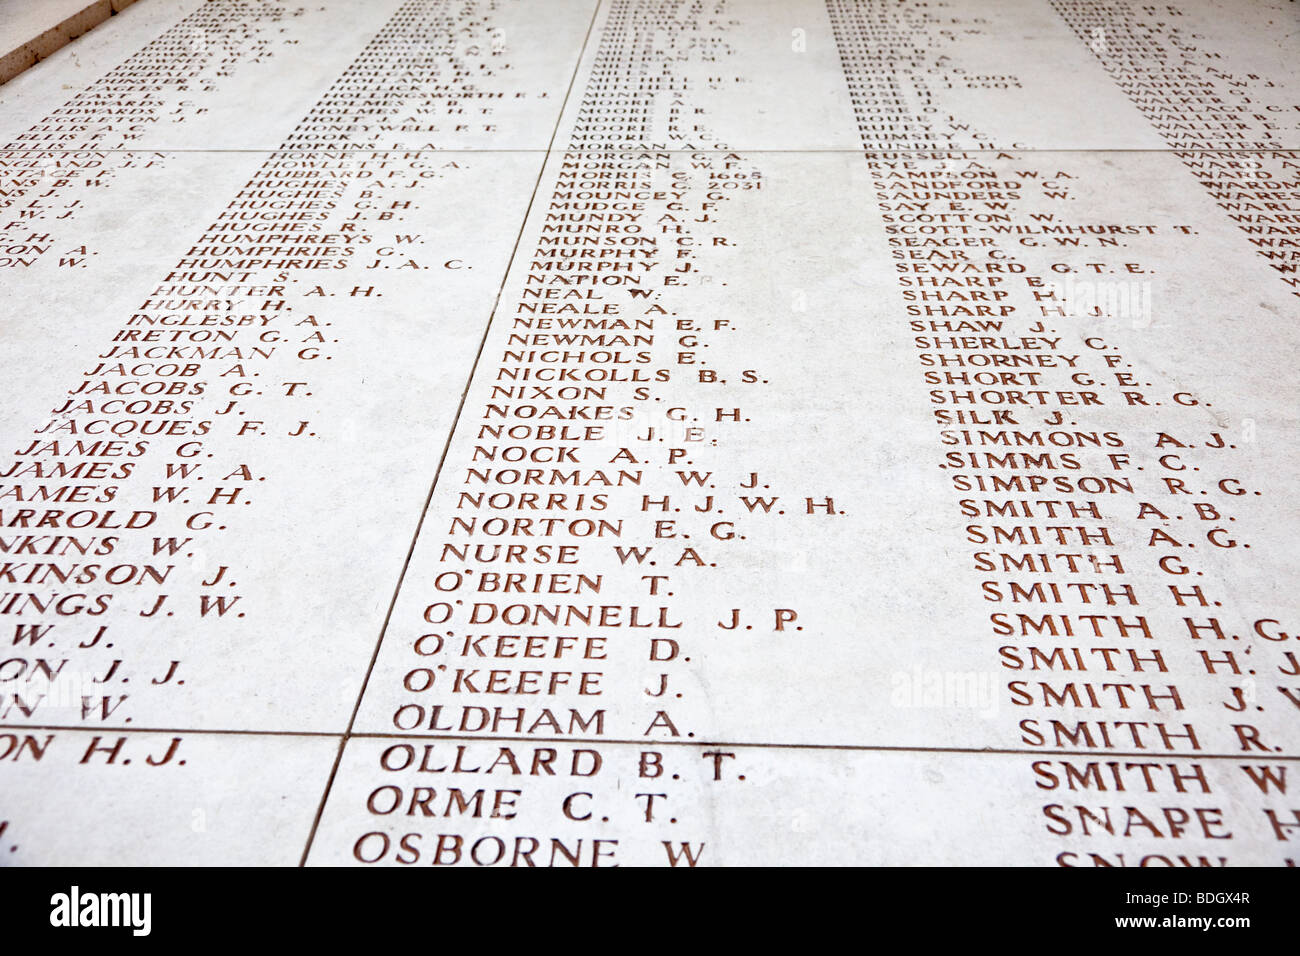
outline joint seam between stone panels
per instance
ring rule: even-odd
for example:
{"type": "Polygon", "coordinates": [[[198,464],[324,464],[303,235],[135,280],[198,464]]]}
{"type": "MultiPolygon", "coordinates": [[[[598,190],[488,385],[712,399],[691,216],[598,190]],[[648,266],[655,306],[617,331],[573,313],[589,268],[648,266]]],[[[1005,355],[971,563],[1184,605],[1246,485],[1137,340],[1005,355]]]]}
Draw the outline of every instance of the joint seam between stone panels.
{"type": "MultiPolygon", "coordinates": [[[[600,155],[615,150],[641,149],[650,152],[671,154],[729,154],[735,152],[762,154],[878,154],[929,156],[967,153],[986,156],[990,153],[1030,154],[1037,153],[1066,153],[1073,154],[1102,153],[1170,153],[1182,155],[1217,154],[1253,155],[1279,153],[1300,153],[1300,145],[1256,148],[1091,147],[1063,148],[1048,147],[980,149],[959,146],[929,149],[860,147],[754,148],[739,146],[726,149],[666,149],[650,148],[640,143],[610,143],[600,148],[564,148],[564,153],[600,155]]],[[[343,151],[323,149],[287,149],[276,147],[238,148],[181,148],[137,146],[127,148],[117,147],[93,150],[100,153],[243,154],[291,154],[341,156],[398,152],[413,154],[450,154],[473,153],[498,154],[550,154],[551,149],[539,147],[470,147],[423,149],[405,149],[401,147],[366,148],[343,151]]],[[[0,148],[0,154],[77,154],[88,150],[53,148],[0,148]]]]}
{"type": "MultiPolygon", "coordinates": [[[[472,363],[436,469],[412,537],[402,569],[395,584],[391,600],[345,732],[340,738],[338,749],[299,862],[300,868],[305,866],[348,742],[353,735],[353,728],[360,709],[390,621],[453,439],[507,281],[509,277],[554,145],[573,89],[584,61],[586,49],[603,4],[597,0],[565,93],[558,110],[551,136],[540,163],[532,194],[524,211],[512,250],[506,265],[474,359],[472,363]]],[[[432,150],[428,152],[446,152],[441,150],[432,150]]]]}
{"type": "Polygon", "coordinates": [[[55,731],[92,733],[151,734],[195,735],[274,736],[317,738],[339,738],[342,732],[332,731],[245,729],[213,729],[193,727],[181,728],[176,727],[100,726],[45,724],[0,724],[0,731],[55,731]]]}
{"type": "Polygon", "coordinates": [[[1223,760],[1264,759],[1286,761],[1300,761],[1300,754],[1194,753],[1158,753],[1152,750],[1117,751],[1011,748],[917,746],[878,744],[830,744],[787,742],[720,740],[660,740],[562,737],[514,737],[467,735],[432,735],[377,732],[353,733],[354,738],[383,740],[390,739],[416,740],[537,742],[648,747],[725,747],[788,750],[822,750],[842,752],[885,753],[934,753],[1023,756],[1027,755],[1121,757],[1197,760],[1223,760]]]}
{"type": "MultiPolygon", "coordinates": [[[[411,740],[462,741],[484,743],[547,743],[648,747],[729,747],[743,749],[799,750],[874,753],[927,753],[960,755],[1049,756],[1091,756],[1111,758],[1154,758],[1173,760],[1252,760],[1300,761],[1300,754],[1200,753],[1158,753],[1152,750],[1120,751],[1008,748],[958,747],[856,744],[830,744],[787,742],[722,740],[656,740],[612,738],[561,737],[392,733],[388,732],[353,732],[350,738],[366,740],[411,740]]],[[[323,731],[241,730],[190,728],[122,727],[0,724],[0,730],[43,730],[91,733],[106,732],[133,734],[152,733],[281,737],[324,738],[341,737],[338,733],[323,731]]]]}

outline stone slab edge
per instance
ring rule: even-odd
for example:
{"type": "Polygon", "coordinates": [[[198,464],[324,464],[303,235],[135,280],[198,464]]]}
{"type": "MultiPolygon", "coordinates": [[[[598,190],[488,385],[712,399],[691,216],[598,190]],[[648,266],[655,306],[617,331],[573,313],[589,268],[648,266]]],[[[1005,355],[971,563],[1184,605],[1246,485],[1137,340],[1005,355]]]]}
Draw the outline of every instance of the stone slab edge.
{"type": "Polygon", "coordinates": [[[132,4],[137,0],[89,0],[82,9],[29,40],[12,49],[0,52],[0,85],[11,79],[132,4]]]}

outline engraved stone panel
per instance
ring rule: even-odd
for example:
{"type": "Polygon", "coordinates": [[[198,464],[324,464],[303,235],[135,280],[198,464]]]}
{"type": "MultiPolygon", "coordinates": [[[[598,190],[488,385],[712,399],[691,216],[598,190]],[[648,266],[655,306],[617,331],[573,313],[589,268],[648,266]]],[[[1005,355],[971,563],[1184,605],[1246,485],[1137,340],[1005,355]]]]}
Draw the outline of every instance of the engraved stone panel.
{"type": "Polygon", "coordinates": [[[1296,577],[1297,226],[1300,144],[1293,4],[909,1],[415,0],[316,5],[148,0],[0,88],[0,584],[0,767],[6,795],[0,847],[17,864],[214,862],[292,865],[801,865],[1270,866],[1294,864],[1300,614],[1296,577]]]}

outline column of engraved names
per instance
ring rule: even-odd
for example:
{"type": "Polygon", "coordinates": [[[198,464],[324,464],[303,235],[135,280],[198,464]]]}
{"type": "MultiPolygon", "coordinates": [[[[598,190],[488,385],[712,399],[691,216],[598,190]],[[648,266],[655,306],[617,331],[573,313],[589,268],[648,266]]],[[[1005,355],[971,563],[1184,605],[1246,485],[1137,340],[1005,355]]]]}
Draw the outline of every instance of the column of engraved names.
{"type": "Polygon", "coordinates": [[[737,627],[796,632],[797,610],[777,607],[713,611],[712,591],[725,590],[728,559],[755,529],[782,522],[823,520],[835,502],[812,498],[797,516],[776,507],[759,477],[725,455],[729,436],[749,423],[739,396],[761,384],[755,373],[716,367],[706,351],[736,326],[699,308],[702,282],[719,283],[709,252],[730,242],[728,209],[762,186],[762,173],[712,132],[697,74],[730,75],[723,30],[740,14],[722,2],[687,11],[675,3],[618,0],[605,5],[590,46],[588,78],[575,97],[568,147],[552,155],[476,373],[383,645],[309,859],[425,865],[606,865],[631,862],[694,865],[709,858],[697,810],[713,788],[745,783],[743,754],[693,742],[709,739],[697,696],[699,655],[737,627]]]}
{"type": "MultiPolygon", "coordinates": [[[[257,512],[293,494],[282,479],[303,478],[284,466],[300,443],[341,441],[360,427],[339,399],[352,373],[333,371],[346,362],[349,337],[373,351],[367,316],[381,317],[385,293],[421,301],[437,270],[464,268],[463,260],[435,261],[415,229],[432,218],[429,196],[476,164],[435,156],[429,147],[494,132],[498,104],[547,97],[498,72],[511,67],[491,11],[478,5],[410,0],[378,32],[276,153],[272,153],[169,272],[164,273],[85,366],[82,378],[51,403],[47,419],[13,447],[0,490],[0,522],[6,534],[0,612],[8,616],[19,656],[6,661],[0,721],[54,731],[23,736],[16,757],[63,760],[77,766],[205,770],[186,757],[185,729],[227,729],[245,721],[285,731],[284,712],[340,728],[361,679],[354,669],[343,684],[319,686],[310,703],[280,698],[269,708],[243,709],[232,703],[276,685],[221,662],[265,635],[256,607],[285,616],[277,596],[244,580],[237,565],[277,516],[257,512]],[[179,728],[163,747],[131,726],[179,728]],[[94,737],[57,732],[75,726],[98,729],[94,737]]],[[[208,12],[237,23],[236,12],[214,3],[208,12]]],[[[20,764],[10,780],[16,794],[23,779],[20,764]]]]}
{"type": "MultiPolygon", "coordinates": [[[[1204,11],[1166,7],[1159,11],[1125,2],[1085,6],[1063,0],[1051,0],[1051,6],[1092,51],[1102,66],[1174,151],[1180,161],[1295,296],[1300,280],[1295,275],[1300,256],[1300,155],[1294,148],[1300,139],[1294,78],[1263,71],[1243,57],[1244,51],[1221,38],[1198,31],[1217,27],[1203,18],[1204,11]]],[[[1243,631],[1252,644],[1225,652],[1217,666],[1238,678],[1226,707],[1243,716],[1265,712],[1263,701],[1300,708],[1300,688],[1284,683],[1300,674],[1296,651],[1286,649],[1294,638],[1276,617],[1261,617],[1245,609],[1233,617],[1214,610],[1201,626],[1186,618],[1193,636],[1240,642],[1243,631]],[[1268,655],[1262,660],[1245,657],[1258,649],[1268,655]]],[[[1287,764],[1242,764],[1240,768],[1263,801],[1269,839],[1283,845],[1300,838],[1300,812],[1288,798],[1287,764]]],[[[1266,742],[1252,723],[1238,726],[1242,750],[1259,760],[1284,750],[1270,733],[1266,742]]],[[[1170,470],[1201,470],[1183,459],[1193,458],[1195,445],[1161,435],[1160,447],[1174,447],[1170,470]]],[[[1255,19],[1248,37],[1262,51],[1272,38],[1255,19]]],[[[1244,442],[1258,442],[1254,418],[1242,419],[1239,432],[1244,442]]],[[[1199,606],[1223,607],[1195,590],[1199,606]]],[[[1218,489],[1238,497],[1245,489],[1220,484],[1218,489]]],[[[1184,481],[1173,479],[1182,493],[1193,494],[1184,481]]],[[[1289,11],[1280,7],[1273,14],[1285,18],[1289,11]]],[[[1215,668],[1215,658],[1207,657],[1207,667],[1215,668]]]]}
{"type": "Polygon", "coordinates": [[[1176,153],[1184,165],[1297,296],[1300,291],[1300,154],[1295,148],[1300,139],[1299,107],[1293,87],[1281,77],[1257,73],[1253,64],[1225,58],[1217,43],[1196,32],[1198,25],[1186,12],[1170,5],[1155,16],[1153,9],[1124,2],[1085,5],[1064,0],[1052,0],[1051,6],[1089,46],[1100,63],[1176,153]]]}
{"type": "Polygon", "coordinates": [[[984,131],[992,149],[933,152],[930,127],[893,93],[922,68],[959,84],[946,40],[920,29],[916,11],[828,2],[886,232],[910,332],[944,452],[938,466],[950,474],[983,600],[996,607],[987,615],[1015,724],[1015,746],[1051,752],[1028,762],[1027,782],[1048,798],[1038,820],[1052,859],[1062,865],[1223,865],[1232,856],[1235,836],[1255,859],[1276,810],[1229,811],[1241,789],[1268,792],[1284,765],[1237,767],[1209,755],[1280,753],[1284,725],[1260,702],[1246,711],[1242,679],[1266,647],[1224,649],[1240,637],[1213,615],[1232,586],[1206,579],[1221,565],[1198,562],[1197,548],[1245,553],[1250,546],[1233,526],[1241,497],[1262,494],[1238,478],[1232,436],[1208,430],[1190,413],[1205,404],[1192,393],[1145,379],[1123,352],[1127,328],[1141,328],[1143,290],[1158,243],[1191,243],[1192,227],[1176,223],[1096,223],[1077,212],[1096,176],[1084,158],[998,151],[995,132],[984,131]],[[905,67],[891,48],[903,42],[910,48],[905,67]]]}
{"type": "MultiPolygon", "coordinates": [[[[119,658],[102,622],[115,598],[126,597],[142,583],[163,584],[175,570],[165,559],[117,559],[122,529],[139,532],[155,520],[152,511],[112,507],[138,461],[123,460],[146,444],[117,440],[124,429],[155,430],[147,414],[184,414],[193,404],[176,396],[191,389],[186,383],[150,377],[94,388],[85,380],[49,405],[49,415],[87,415],[80,425],[51,420],[26,439],[8,444],[14,456],[0,469],[0,516],[4,613],[21,617],[11,625],[10,650],[0,665],[0,719],[38,727],[15,727],[0,736],[8,797],[1,822],[10,861],[48,863],[50,847],[77,832],[87,852],[113,827],[97,828],[93,813],[79,814],[74,828],[62,820],[53,832],[33,809],[57,805],[50,797],[32,801],[30,792],[43,790],[42,772],[93,774],[120,768],[183,768],[196,754],[168,732],[122,735],[49,732],[49,724],[132,724],[127,692],[156,683],[185,686],[179,662],[119,658]],[[57,624],[85,623],[78,635],[53,634],[57,624]],[[88,438],[68,438],[78,426],[88,438]],[[88,660],[95,649],[110,653],[88,660]]],[[[285,36],[285,24],[301,22],[303,11],[268,3],[238,4],[216,0],[186,16],[95,82],[6,143],[0,155],[1,268],[36,273],[57,263],[60,287],[86,286],[91,262],[106,266],[121,254],[106,243],[93,217],[122,199],[111,186],[125,177],[158,176],[172,157],[169,153],[145,149],[144,142],[193,127],[214,131],[205,104],[256,64],[276,65],[296,41],[285,36]]],[[[176,803],[186,835],[205,818],[206,810],[183,798],[176,803]]],[[[40,299],[24,299],[14,313],[30,325],[48,320],[40,299]]],[[[98,350],[102,337],[82,323],[82,334],[98,350]]],[[[84,785],[101,793],[112,791],[93,775],[84,785]]],[[[240,763],[256,763],[263,755],[254,748],[240,763]]],[[[22,96],[15,93],[5,104],[22,109],[22,96]]]]}

